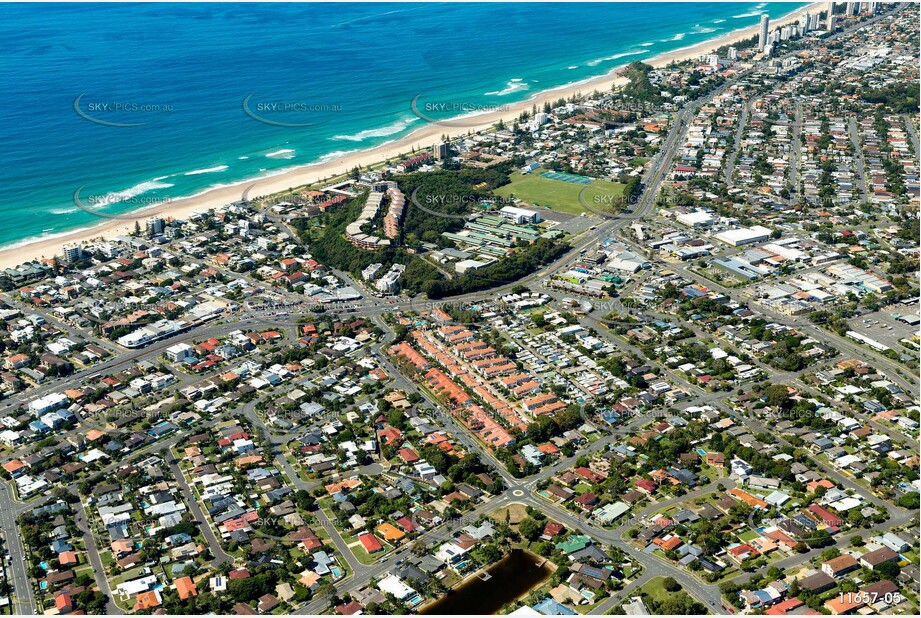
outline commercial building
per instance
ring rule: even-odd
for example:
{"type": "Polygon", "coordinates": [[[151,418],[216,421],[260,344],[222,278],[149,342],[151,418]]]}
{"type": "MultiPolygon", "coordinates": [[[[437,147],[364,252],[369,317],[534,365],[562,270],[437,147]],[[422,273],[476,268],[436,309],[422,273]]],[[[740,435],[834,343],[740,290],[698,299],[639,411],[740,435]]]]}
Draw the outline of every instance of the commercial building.
{"type": "Polygon", "coordinates": [[[34,400],[27,405],[30,412],[37,416],[65,407],[69,404],[69,399],[64,395],[60,393],[51,393],[41,398],[34,400]]]}
{"type": "Polygon", "coordinates": [[[720,257],[713,260],[714,266],[721,268],[742,279],[748,281],[753,281],[769,273],[766,269],[755,266],[744,260],[733,257],[726,258],[720,257]]]}
{"type": "Polygon", "coordinates": [[[161,339],[174,335],[189,327],[188,323],[170,320],[161,320],[151,324],[140,328],[132,332],[117,339],[117,343],[127,348],[139,348],[161,339]]]}
{"type": "Polygon", "coordinates": [[[679,214],[676,216],[676,220],[686,226],[694,228],[705,227],[711,226],[715,221],[713,215],[708,212],[699,210],[686,213],[679,214]]]}
{"type": "Polygon", "coordinates": [[[397,281],[405,270],[405,266],[401,264],[393,264],[388,272],[375,282],[375,288],[380,292],[386,294],[395,294],[399,289],[397,281]]]}
{"type": "Polygon", "coordinates": [[[649,266],[649,262],[644,258],[632,252],[623,252],[611,256],[605,264],[604,269],[608,271],[624,271],[634,273],[649,266]]]}
{"type": "Polygon", "coordinates": [[[482,261],[470,259],[458,261],[455,265],[455,271],[459,274],[463,274],[470,270],[476,270],[489,264],[482,261]]]}
{"type": "Polygon", "coordinates": [[[738,246],[768,240],[771,234],[771,230],[758,224],[749,228],[738,228],[724,231],[713,236],[722,242],[731,246],[738,246]]]}
{"type": "Polygon", "coordinates": [[[181,362],[187,358],[191,358],[195,356],[193,348],[186,343],[180,343],[166,349],[165,354],[170,361],[175,362],[181,362]]]}
{"type": "Polygon", "coordinates": [[[499,210],[500,215],[516,224],[524,224],[528,223],[535,224],[540,222],[541,218],[537,212],[510,206],[506,206],[499,210]]]}

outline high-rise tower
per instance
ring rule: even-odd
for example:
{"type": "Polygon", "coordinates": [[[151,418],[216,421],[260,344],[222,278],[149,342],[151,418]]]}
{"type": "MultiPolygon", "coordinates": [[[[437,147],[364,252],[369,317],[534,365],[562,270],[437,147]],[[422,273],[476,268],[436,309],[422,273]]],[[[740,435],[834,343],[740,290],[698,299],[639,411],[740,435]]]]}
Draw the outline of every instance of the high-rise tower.
{"type": "Polygon", "coordinates": [[[758,46],[759,50],[763,51],[768,42],[769,18],[769,14],[763,14],[761,18],[760,24],[760,28],[758,46]]]}

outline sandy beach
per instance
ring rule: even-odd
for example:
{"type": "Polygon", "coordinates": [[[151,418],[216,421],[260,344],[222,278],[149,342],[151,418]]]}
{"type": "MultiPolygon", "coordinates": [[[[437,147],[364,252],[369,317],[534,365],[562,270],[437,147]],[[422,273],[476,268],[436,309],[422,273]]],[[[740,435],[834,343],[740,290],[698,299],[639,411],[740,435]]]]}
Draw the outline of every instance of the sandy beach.
{"type": "MultiPolygon", "coordinates": [[[[0,268],[13,267],[23,263],[60,254],[63,245],[117,236],[132,231],[137,220],[142,226],[147,218],[154,214],[182,219],[197,211],[203,211],[239,200],[243,191],[250,187],[249,196],[268,195],[343,174],[357,166],[368,167],[412,150],[429,149],[445,135],[454,136],[487,129],[500,120],[511,121],[534,106],[579,94],[588,95],[595,91],[606,91],[625,82],[624,78],[616,76],[619,66],[604,75],[540,92],[525,101],[511,104],[501,111],[486,113],[474,117],[477,123],[470,126],[452,127],[440,124],[429,124],[396,141],[321,163],[301,166],[270,177],[242,181],[233,185],[207,191],[193,197],[173,200],[167,204],[137,211],[132,215],[124,215],[118,219],[102,219],[98,225],[0,250],[0,268]]],[[[756,25],[734,31],[704,42],[660,55],[644,61],[656,67],[696,57],[724,45],[750,37],[757,33],[756,25]]],[[[822,3],[814,3],[794,11],[782,18],[771,22],[771,28],[795,21],[804,13],[821,10],[822,3]]]]}

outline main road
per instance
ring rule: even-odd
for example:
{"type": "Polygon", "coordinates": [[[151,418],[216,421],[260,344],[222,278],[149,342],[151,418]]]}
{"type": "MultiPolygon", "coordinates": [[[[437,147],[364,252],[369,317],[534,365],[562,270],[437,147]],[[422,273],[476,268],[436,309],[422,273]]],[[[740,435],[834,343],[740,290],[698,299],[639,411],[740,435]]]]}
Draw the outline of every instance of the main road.
{"type": "Polygon", "coordinates": [[[6,547],[11,557],[7,569],[7,575],[13,587],[12,597],[12,608],[14,614],[34,614],[39,613],[35,600],[31,583],[27,568],[27,557],[16,520],[19,515],[29,508],[22,503],[15,500],[11,488],[4,484],[0,484],[0,522],[6,547]]]}
{"type": "MultiPolygon", "coordinates": [[[[485,292],[452,297],[448,302],[457,303],[495,300],[497,294],[516,285],[526,285],[565,265],[578,250],[592,246],[600,239],[636,220],[641,220],[654,205],[662,181],[666,176],[684,135],[698,108],[724,90],[733,81],[728,81],[707,96],[692,103],[679,112],[660,152],[653,160],[645,176],[645,186],[636,209],[631,215],[608,219],[580,238],[574,249],[536,273],[517,281],[509,282],[485,292]]],[[[128,351],[100,364],[63,379],[54,380],[11,398],[4,407],[23,404],[27,398],[33,398],[55,390],[60,390],[110,371],[147,359],[155,358],[163,349],[180,341],[223,335],[242,326],[279,322],[277,316],[244,315],[227,323],[206,325],[185,336],[179,336],[141,350],[128,351]]],[[[36,608],[28,575],[21,557],[25,556],[15,518],[20,513],[36,504],[36,498],[25,503],[14,500],[10,488],[2,488],[0,493],[0,520],[12,557],[10,569],[15,590],[13,604],[18,613],[35,613],[36,608]]],[[[642,554],[609,531],[599,529],[554,505],[549,505],[531,495],[530,490],[537,481],[533,477],[515,499],[547,510],[579,529],[589,530],[600,539],[621,548],[633,557],[648,561],[650,555],[642,554]]],[[[653,560],[647,566],[645,577],[660,571],[676,578],[695,596],[712,607],[720,599],[714,586],[706,586],[681,569],[653,560]]],[[[796,327],[818,338],[830,339],[841,349],[846,349],[857,355],[872,356],[889,369],[895,367],[890,359],[807,323],[796,327]]],[[[415,308],[410,300],[387,305],[376,299],[366,299],[349,305],[366,317],[379,316],[384,313],[415,308]]],[[[388,571],[405,552],[398,552],[380,564],[358,570],[348,581],[349,588],[353,589],[388,571]]],[[[505,495],[477,507],[469,516],[485,514],[512,501],[512,497],[505,495]]],[[[446,524],[422,536],[426,543],[448,538],[451,528],[446,524]]],[[[142,448],[134,455],[159,450],[177,441],[179,436],[142,448]]],[[[917,153],[918,139],[912,120],[907,118],[908,132],[917,153]]],[[[320,601],[312,601],[301,613],[314,613],[325,608],[319,606],[320,601]]],[[[731,291],[707,279],[701,283],[731,296],[731,291]]],[[[889,376],[903,387],[912,388],[917,384],[896,376],[889,376]]],[[[867,21],[830,38],[835,38],[876,21],[882,16],[867,21]]],[[[678,270],[696,280],[701,278],[679,266],[678,270]]],[[[271,290],[293,302],[295,298],[279,290],[271,290]]],[[[104,470],[111,470],[121,464],[116,461],[104,470]]],[[[891,521],[904,519],[903,512],[891,521]]],[[[841,476],[841,482],[850,485],[850,481],[841,476]]],[[[282,325],[294,326],[293,320],[282,325]]],[[[764,313],[776,315],[767,308],[764,313]]],[[[101,342],[108,347],[113,347],[109,342],[101,342]]]]}

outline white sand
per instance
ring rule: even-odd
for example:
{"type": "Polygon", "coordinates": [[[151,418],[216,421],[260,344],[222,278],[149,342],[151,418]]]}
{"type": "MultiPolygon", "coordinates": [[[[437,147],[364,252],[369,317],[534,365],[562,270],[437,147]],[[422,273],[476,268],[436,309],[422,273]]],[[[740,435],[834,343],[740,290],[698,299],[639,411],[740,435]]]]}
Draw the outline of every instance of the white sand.
{"type": "MultiPolygon", "coordinates": [[[[476,117],[477,124],[473,126],[453,127],[436,124],[429,124],[394,142],[321,163],[298,167],[271,177],[242,181],[233,186],[222,187],[204,192],[194,197],[173,200],[168,203],[122,215],[136,218],[107,219],[98,225],[0,250],[0,268],[6,268],[37,259],[59,255],[64,244],[112,237],[131,232],[137,220],[142,225],[151,214],[182,219],[195,212],[218,207],[241,199],[242,192],[250,186],[249,196],[268,195],[347,173],[357,165],[367,167],[412,151],[429,149],[445,135],[454,136],[487,129],[501,120],[510,121],[534,106],[581,94],[587,95],[595,91],[608,91],[615,85],[622,85],[626,80],[615,75],[620,66],[601,76],[537,93],[526,101],[512,104],[500,111],[484,113],[476,117]]],[[[658,68],[669,63],[693,58],[727,44],[751,37],[758,32],[756,25],[728,33],[717,38],[657,56],[645,62],[658,68]]],[[[806,11],[814,12],[820,10],[821,2],[798,9],[772,23],[772,27],[795,21],[806,11]]]]}

